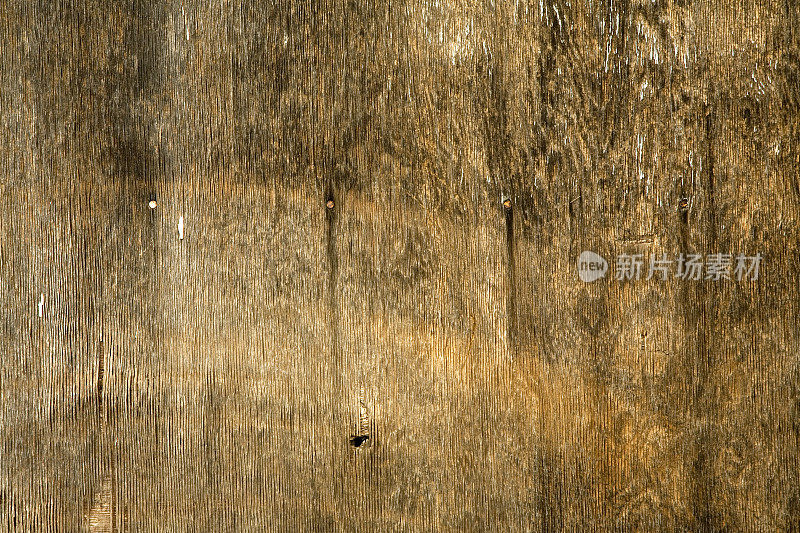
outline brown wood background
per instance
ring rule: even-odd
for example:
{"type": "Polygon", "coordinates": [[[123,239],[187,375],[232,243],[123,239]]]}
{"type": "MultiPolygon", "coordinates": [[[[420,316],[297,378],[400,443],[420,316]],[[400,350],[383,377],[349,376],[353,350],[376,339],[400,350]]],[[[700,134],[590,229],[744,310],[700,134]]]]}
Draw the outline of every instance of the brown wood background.
{"type": "Polygon", "coordinates": [[[0,530],[14,531],[797,531],[800,526],[800,175],[800,4],[795,0],[438,0],[214,1],[0,0],[0,530]],[[761,277],[751,282],[579,281],[574,260],[586,248],[610,257],[620,253],[740,252],[764,255],[761,277]],[[352,435],[370,436],[360,447],[349,443],[352,435]]]}

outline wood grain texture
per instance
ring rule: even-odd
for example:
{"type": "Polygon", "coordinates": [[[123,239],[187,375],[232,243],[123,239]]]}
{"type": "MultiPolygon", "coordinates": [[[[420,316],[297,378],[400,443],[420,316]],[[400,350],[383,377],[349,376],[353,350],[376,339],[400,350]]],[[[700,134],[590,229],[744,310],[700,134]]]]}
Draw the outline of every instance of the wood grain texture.
{"type": "Polygon", "coordinates": [[[0,0],[0,531],[799,531],[800,521],[800,6],[795,0],[504,0],[296,1],[0,0]],[[761,253],[765,259],[758,281],[579,281],[575,262],[582,249],[602,254],[761,253]]]}

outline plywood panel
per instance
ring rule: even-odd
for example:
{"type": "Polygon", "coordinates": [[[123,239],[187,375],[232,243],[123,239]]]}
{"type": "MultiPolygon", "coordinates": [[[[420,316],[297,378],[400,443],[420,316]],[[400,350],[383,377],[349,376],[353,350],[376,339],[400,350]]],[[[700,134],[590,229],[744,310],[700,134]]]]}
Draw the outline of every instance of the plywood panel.
{"type": "Polygon", "coordinates": [[[538,2],[125,2],[0,2],[0,348],[0,529],[7,531],[793,531],[800,527],[798,270],[800,8],[794,3],[753,0],[538,2]],[[762,254],[758,280],[657,279],[580,281],[575,260],[588,249],[612,261],[621,254],[762,254]]]}

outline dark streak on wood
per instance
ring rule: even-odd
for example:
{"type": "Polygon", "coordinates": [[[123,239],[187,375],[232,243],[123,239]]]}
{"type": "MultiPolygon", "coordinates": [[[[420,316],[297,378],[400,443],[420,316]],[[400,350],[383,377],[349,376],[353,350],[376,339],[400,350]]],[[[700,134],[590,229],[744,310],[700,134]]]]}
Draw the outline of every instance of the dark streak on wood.
{"type": "Polygon", "coordinates": [[[516,271],[514,237],[514,204],[509,200],[506,206],[504,205],[506,236],[507,278],[506,280],[508,293],[506,301],[508,321],[507,328],[508,342],[513,354],[514,347],[517,339],[516,328],[517,321],[516,300],[516,271]]]}

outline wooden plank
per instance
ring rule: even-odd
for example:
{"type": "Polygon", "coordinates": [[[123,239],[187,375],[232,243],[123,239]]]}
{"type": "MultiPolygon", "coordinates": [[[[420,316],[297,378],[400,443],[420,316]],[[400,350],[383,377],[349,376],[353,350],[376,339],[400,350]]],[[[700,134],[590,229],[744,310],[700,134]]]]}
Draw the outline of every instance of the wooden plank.
{"type": "Polygon", "coordinates": [[[792,531],[800,528],[800,386],[798,321],[800,161],[800,6],[789,0],[466,2],[167,2],[74,0],[56,3],[1,0],[0,5],[0,333],[0,529],[6,531],[496,531],[792,531]],[[758,280],[615,280],[613,259],[622,254],[675,258],[688,253],[763,255],[758,280]],[[610,275],[590,284],[579,280],[576,259],[588,249],[612,261],[610,275]]]}

